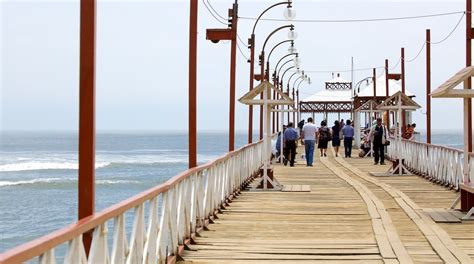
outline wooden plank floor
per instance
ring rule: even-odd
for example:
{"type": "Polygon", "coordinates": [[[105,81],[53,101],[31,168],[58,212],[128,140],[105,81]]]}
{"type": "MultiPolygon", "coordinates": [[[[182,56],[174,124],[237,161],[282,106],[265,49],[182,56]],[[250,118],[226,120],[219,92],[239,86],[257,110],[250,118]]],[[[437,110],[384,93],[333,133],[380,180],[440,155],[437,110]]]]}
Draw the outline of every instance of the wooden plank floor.
{"type": "Polygon", "coordinates": [[[379,172],[388,170],[388,166],[372,166],[372,160],[355,158],[349,159],[334,158],[330,152],[328,158],[315,158],[314,167],[306,167],[300,159],[295,167],[275,166],[275,176],[282,184],[293,185],[309,185],[311,192],[263,192],[245,191],[233,200],[214,223],[209,225],[182,256],[182,263],[296,263],[452,263],[469,263],[474,255],[474,223],[468,222],[445,224],[437,224],[423,212],[422,207],[437,208],[445,207],[457,194],[416,176],[387,178],[369,176],[368,172],[379,172]],[[437,201],[437,195],[418,195],[431,190],[439,195],[441,201],[437,201]]]}

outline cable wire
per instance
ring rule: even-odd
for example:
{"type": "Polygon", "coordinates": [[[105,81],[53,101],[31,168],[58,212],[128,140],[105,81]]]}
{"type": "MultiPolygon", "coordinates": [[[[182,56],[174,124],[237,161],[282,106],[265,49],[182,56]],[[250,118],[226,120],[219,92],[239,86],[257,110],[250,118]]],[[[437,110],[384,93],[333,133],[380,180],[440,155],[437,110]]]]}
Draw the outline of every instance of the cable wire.
{"type": "MultiPolygon", "coordinates": [[[[413,16],[398,17],[378,18],[356,19],[347,19],[325,20],[298,19],[292,20],[292,21],[296,22],[319,23],[343,23],[366,22],[371,22],[390,21],[401,20],[418,19],[436,17],[453,15],[458,14],[465,14],[465,11],[457,11],[455,12],[439,13],[433,14],[413,16]]],[[[267,18],[263,18],[259,20],[270,21],[281,21],[285,22],[288,20],[283,19],[267,18]]],[[[239,17],[240,19],[249,20],[255,20],[258,18],[248,17],[239,17]]]]}
{"type": "Polygon", "coordinates": [[[208,5],[207,5],[205,0],[202,0],[203,3],[206,8],[211,15],[216,21],[227,26],[228,26],[228,24],[223,22],[217,17],[216,16],[211,10],[208,5]]]}
{"type": "Polygon", "coordinates": [[[408,59],[408,61],[405,57],[404,61],[410,63],[408,62],[412,62],[416,60],[422,52],[426,46],[426,42],[425,41],[415,57],[411,59],[408,59]]]}
{"type": "Polygon", "coordinates": [[[456,30],[460,24],[463,19],[465,15],[465,13],[463,13],[463,14],[458,22],[453,29],[446,37],[439,41],[434,42],[432,41],[429,43],[435,45],[442,43],[451,37],[451,36],[456,30]]]}
{"type": "MultiPolygon", "coordinates": [[[[348,72],[355,71],[353,72],[366,71],[373,70],[374,68],[374,67],[370,68],[364,68],[343,70],[331,70],[333,71],[327,70],[305,70],[305,73],[339,73],[348,72]]],[[[377,69],[383,69],[386,67],[380,66],[379,67],[375,67],[376,70],[377,69]]]]}
{"type": "Polygon", "coordinates": [[[236,42],[238,49],[240,53],[243,57],[243,59],[244,57],[247,62],[249,59],[244,53],[241,47],[238,42],[236,42]]]}
{"type": "Polygon", "coordinates": [[[239,34],[237,34],[237,36],[240,42],[246,47],[249,45],[243,41],[239,34]]]}
{"type": "Polygon", "coordinates": [[[226,21],[229,20],[221,15],[220,14],[220,13],[216,11],[212,5],[209,0],[206,0],[208,5],[209,5],[209,7],[213,10],[216,15],[222,19],[222,20],[226,21]]]}

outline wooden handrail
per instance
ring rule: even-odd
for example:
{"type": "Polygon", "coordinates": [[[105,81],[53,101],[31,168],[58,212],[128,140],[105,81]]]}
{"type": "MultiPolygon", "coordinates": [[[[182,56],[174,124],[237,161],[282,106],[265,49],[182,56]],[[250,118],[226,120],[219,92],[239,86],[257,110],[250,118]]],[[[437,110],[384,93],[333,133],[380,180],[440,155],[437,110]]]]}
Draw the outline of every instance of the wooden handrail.
{"type": "Polygon", "coordinates": [[[227,153],[219,158],[194,168],[189,169],[173,177],[162,184],[142,192],[116,204],[106,208],[101,211],[58,230],[46,235],[11,249],[5,252],[0,254],[0,263],[19,263],[27,261],[59,245],[71,240],[80,235],[92,230],[104,222],[114,218],[165,192],[187,178],[199,172],[212,167],[219,163],[229,159],[245,150],[262,142],[258,141],[244,146],[236,150],[227,153]]]}

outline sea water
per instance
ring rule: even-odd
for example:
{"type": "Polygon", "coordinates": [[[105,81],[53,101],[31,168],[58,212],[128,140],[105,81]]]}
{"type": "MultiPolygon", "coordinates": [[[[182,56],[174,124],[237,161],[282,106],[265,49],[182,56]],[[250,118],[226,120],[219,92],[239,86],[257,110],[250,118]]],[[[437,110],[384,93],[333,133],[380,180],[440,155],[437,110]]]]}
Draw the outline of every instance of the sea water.
{"type": "MultiPolygon", "coordinates": [[[[0,136],[0,252],[49,233],[77,220],[77,151],[78,139],[77,134],[64,132],[2,132],[0,136]]],[[[98,133],[96,150],[96,212],[163,182],[187,168],[188,154],[188,143],[187,134],[182,132],[130,133],[98,133]]],[[[228,135],[222,132],[198,134],[198,161],[202,163],[216,158],[226,153],[228,148],[228,135]]],[[[462,133],[450,132],[434,133],[433,134],[433,143],[462,149],[462,133]]],[[[236,147],[244,145],[248,139],[245,133],[236,133],[236,147]]]]}

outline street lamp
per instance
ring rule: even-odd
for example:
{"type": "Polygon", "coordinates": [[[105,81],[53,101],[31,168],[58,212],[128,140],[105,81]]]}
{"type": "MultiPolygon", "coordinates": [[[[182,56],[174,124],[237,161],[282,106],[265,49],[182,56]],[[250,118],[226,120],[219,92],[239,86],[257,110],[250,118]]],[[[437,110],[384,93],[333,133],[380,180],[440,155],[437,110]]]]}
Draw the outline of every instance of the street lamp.
{"type": "MultiPolygon", "coordinates": [[[[253,26],[252,33],[249,39],[248,38],[248,43],[250,51],[250,60],[249,58],[250,67],[249,90],[252,90],[254,85],[253,83],[254,81],[255,47],[255,33],[256,27],[261,18],[266,12],[275,7],[281,5],[287,5],[287,10],[286,8],[284,16],[288,19],[294,19],[295,13],[292,7],[292,1],[288,0],[274,4],[265,9],[258,17],[253,26]]],[[[249,110],[248,143],[252,143],[253,118],[253,107],[249,104],[249,110]]],[[[260,113],[260,128],[263,124],[263,117],[260,113]]],[[[260,140],[263,136],[262,130],[260,130],[260,140]]],[[[262,107],[260,110],[262,111],[262,107]]],[[[260,73],[263,74],[263,72],[260,73]]]]}

